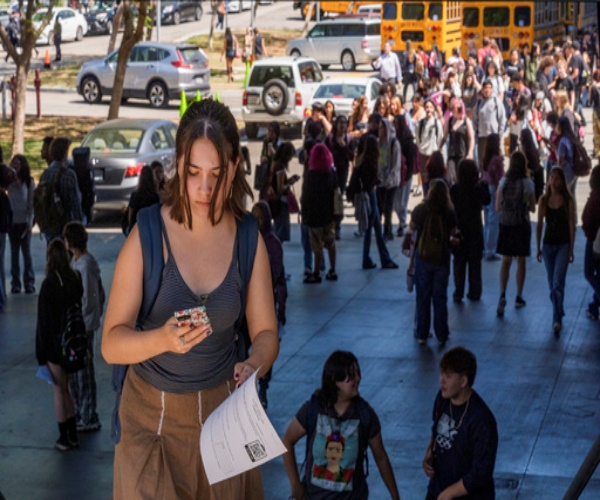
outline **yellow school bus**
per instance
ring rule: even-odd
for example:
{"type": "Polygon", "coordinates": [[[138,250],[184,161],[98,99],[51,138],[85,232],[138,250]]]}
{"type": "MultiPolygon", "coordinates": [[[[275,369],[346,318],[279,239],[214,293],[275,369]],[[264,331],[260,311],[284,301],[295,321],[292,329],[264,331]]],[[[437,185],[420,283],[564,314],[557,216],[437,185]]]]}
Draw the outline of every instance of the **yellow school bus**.
{"type": "Polygon", "coordinates": [[[576,2],[570,1],[568,2],[560,2],[560,14],[562,23],[565,25],[566,33],[574,38],[577,36],[576,28],[580,30],[590,30],[595,26],[597,30],[597,10],[598,6],[596,2],[576,2]],[[575,16],[577,15],[576,23],[575,20],[575,16]]]}
{"type": "Polygon", "coordinates": [[[386,41],[393,41],[393,51],[406,51],[406,41],[411,40],[415,48],[421,46],[427,51],[431,50],[433,44],[437,44],[438,49],[448,58],[451,54],[453,48],[460,48],[461,40],[462,8],[463,1],[427,1],[412,0],[402,1],[384,2],[382,7],[381,28],[382,48],[386,41]]]}
{"type": "MultiPolygon", "coordinates": [[[[372,4],[374,1],[349,1],[327,0],[322,0],[314,5],[312,16],[312,20],[316,18],[317,5],[318,7],[319,5],[321,14],[345,14],[356,13],[357,9],[362,5],[372,4]]],[[[294,8],[299,7],[302,13],[302,17],[305,18],[310,5],[310,1],[302,1],[300,2],[295,2],[294,8]]]]}
{"type": "MultiPolygon", "coordinates": [[[[463,5],[463,20],[461,53],[465,57],[470,49],[480,49],[484,36],[495,39],[505,60],[508,56],[511,49],[526,43],[530,45],[535,41],[542,44],[548,37],[560,44],[564,36],[573,32],[573,21],[575,14],[574,2],[544,1],[514,1],[503,3],[489,1],[487,2],[468,2],[463,5]]],[[[578,29],[589,29],[597,23],[596,13],[597,5],[583,2],[578,4],[578,29]]]]}

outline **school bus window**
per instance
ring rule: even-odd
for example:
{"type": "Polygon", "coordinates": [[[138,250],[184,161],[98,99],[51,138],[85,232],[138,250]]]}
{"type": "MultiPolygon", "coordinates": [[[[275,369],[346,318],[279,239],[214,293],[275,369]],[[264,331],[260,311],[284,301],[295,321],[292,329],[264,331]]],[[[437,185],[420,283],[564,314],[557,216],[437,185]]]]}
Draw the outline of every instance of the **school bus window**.
{"type": "Polygon", "coordinates": [[[463,10],[463,25],[466,27],[479,27],[479,9],[475,8],[465,7],[463,10]]]}
{"type": "Polygon", "coordinates": [[[396,20],[397,18],[397,5],[394,1],[394,3],[384,3],[383,8],[383,14],[382,19],[387,20],[396,20]]]}
{"type": "Polygon", "coordinates": [[[522,7],[516,7],[514,10],[514,25],[518,27],[526,27],[531,25],[531,9],[527,5],[522,7]]]}
{"type": "Polygon", "coordinates": [[[508,7],[485,7],[484,10],[484,27],[505,27],[509,26],[510,22],[510,13],[508,7]]]}
{"type": "Polygon", "coordinates": [[[402,20],[425,20],[425,8],[423,4],[412,4],[402,3],[402,20]]]}
{"type": "Polygon", "coordinates": [[[429,19],[432,20],[438,21],[443,19],[443,7],[441,3],[433,3],[429,4],[429,19]]]}
{"type": "Polygon", "coordinates": [[[424,40],[424,32],[422,31],[409,31],[405,30],[401,32],[401,40],[406,43],[409,39],[413,42],[423,42],[424,40]]]}

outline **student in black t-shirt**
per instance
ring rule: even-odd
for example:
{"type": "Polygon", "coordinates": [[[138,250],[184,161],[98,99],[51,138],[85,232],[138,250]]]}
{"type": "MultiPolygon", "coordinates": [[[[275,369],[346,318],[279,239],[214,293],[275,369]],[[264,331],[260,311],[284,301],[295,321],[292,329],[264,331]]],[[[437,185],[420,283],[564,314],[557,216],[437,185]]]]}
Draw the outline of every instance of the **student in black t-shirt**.
{"type": "Polygon", "coordinates": [[[472,388],[477,370],[477,362],[474,354],[463,347],[457,347],[446,352],[440,363],[440,389],[434,403],[432,434],[422,465],[426,475],[430,478],[426,500],[454,498],[486,500],[495,498],[495,489],[493,476],[498,444],[498,435],[495,417],[480,396],[472,388]]]}
{"type": "Polygon", "coordinates": [[[559,61],[558,65],[557,63],[558,74],[553,83],[547,87],[552,90],[553,99],[556,91],[563,90],[567,92],[572,109],[575,109],[575,86],[572,78],[568,76],[567,71],[567,63],[564,61],[559,61]]]}

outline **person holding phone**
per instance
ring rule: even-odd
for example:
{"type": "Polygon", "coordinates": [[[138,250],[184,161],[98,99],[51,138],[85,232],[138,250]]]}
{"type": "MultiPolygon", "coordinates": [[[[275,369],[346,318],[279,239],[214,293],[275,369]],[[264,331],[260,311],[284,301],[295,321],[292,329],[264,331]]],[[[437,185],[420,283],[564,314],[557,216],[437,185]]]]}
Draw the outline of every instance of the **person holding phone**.
{"type": "Polygon", "coordinates": [[[268,372],[278,354],[279,346],[269,260],[263,239],[259,234],[245,299],[240,284],[247,271],[238,268],[240,234],[237,222],[245,216],[243,198],[253,196],[240,163],[240,143],[238,127],[228,107],[210,98],[192,104],[181,119],[176,137],[176,170],[166,183],[163,204],[160,208],[160,223],[164,252],[164,266],[159,290],[149,315],[136,330],[136,320],[143,301],[144,267],[138,222],[126,240],[117,261],[103,329],[101,354],[109,364],[130,364],[123,387],[120,408],[121,438],[115,449],[113,499],[162,497],[167,498],[262,498],[261,470],[255,469],[210,487],[205,473],[199,443],[203,425],[209,415],[241,384],[257,372],[258,378],[268,372]],[[173,312],[204,306],[211,326],[179,326],[173,312]],[[236,326],[243,304],[252,350],[247,360],[239,360],[236,326]]]}

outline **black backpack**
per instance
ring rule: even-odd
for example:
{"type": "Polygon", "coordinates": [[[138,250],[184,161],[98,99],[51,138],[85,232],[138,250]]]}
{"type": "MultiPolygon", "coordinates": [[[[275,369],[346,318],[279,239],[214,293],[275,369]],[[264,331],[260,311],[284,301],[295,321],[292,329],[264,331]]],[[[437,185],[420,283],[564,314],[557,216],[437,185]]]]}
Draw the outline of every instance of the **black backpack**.
{"type": "MultiPolygon", "coordinates": [[[[60,363],[62,368],[68,373],[74,373],[84,368],[87,362],[88,356],[88,338],[80,304],[81,303],[77,302],[67,309],[63,322],[61,337],[61,356],[60,363]]],[[[63,283],[62,279],[56,272],[62,287],[63,283]]]]}
{"type": "Polygon", "coordinates": [[[51,235],[60,234],[64,226],[68,223],[67,216],[58,189],[62,176],[65,172],[67,168],[59,167],[58,172],[54,177],[48,180],[40,180],[40,182],[34,191],[34,197],[33,204],[35,221],[39,227],[42,233],[51,235]]]}
{"type": "Polygon", "coordinates": [[[579,141],[573,141],[573,171],[575,175],[580,177],[589,175],[592,166],[591,164],[591,160],[583,144],[579,141]]]}

